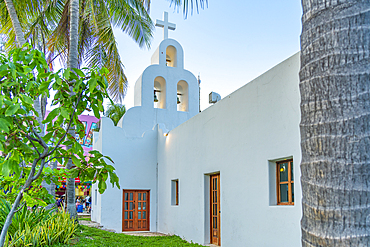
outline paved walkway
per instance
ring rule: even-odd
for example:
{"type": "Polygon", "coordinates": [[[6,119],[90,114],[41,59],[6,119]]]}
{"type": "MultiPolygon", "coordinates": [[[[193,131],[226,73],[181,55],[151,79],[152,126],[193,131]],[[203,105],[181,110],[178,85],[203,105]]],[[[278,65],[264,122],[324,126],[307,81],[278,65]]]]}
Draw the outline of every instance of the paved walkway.
{"type": "Polygon", "coordinates": [[[86,216],[90,217],[91,214],[86,212],[82,212],[84,213],[78,213],[78,216],[81,217],[86,217],[86,216]]]}
{"type": "MultiPolygon", "coordinates": [[[[161,233],[155,232],[122,232],[123,234],[137,236],[144,236],[148,237],[155,236],[169,236],[169,235],[161,233]]],[[[99,228],[102,230],[104,230],[110,232],[116,232],[115,230],[111,229],[107,229],[102,226],[98,223],[93,221],[79,220],[79,224],[91,227],[99,228]]]]}
{"type": "Polygon", "coordinates": [[[92,221],[82,220],[80,218],[79,223],[79,224],[91,227],[100,228],[101,228],[100,224],[92,221]]]}
{"type": "Polygon", "coordinates": [[[170,235],[157,232],[122,232],[123,234],[135,236],[143,236],[147,237],[156,236],[170,236],[170,235]]]}

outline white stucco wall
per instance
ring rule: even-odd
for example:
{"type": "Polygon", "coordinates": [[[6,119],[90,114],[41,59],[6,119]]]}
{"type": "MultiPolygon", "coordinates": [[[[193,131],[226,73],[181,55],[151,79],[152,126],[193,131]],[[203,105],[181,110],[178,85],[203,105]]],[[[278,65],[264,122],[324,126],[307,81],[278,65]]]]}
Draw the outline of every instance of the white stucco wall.
{"type": "MultiPolygon", "coordinates": [[[[98,186],[95,182],[95,184],[92,184],[91,201],[92,199],[91,206],[91,220],[97,222],[101,222],[101,195],[98,191],[98,186]]],[[[102,138],[99,138],[100,134],[101,133],[93,132],[93,142],[94,150],[98,150],[101,151],[102,149],[102,138]]]]}
{"type": "MultiPolygon", "coordinates": [[[[183,69],[183,50],[177,41],[169,39],[162,41],[152,58],[152,63],[139,78],[135,86],[135,107],[131,108],[120,121],[117,128],[108,118],[102,118],[100,132],[94,136],[94,148],[111,157],[120,180],[121,189],[109,187],[103,195],[93,195],[92,218],[107,228],[122,232],[122,189],[150,190],[150,230],[176,234],[189,240],[203,244],[209,243],[210,234],[209,213],[209,174],[220,173],[221,187],[221,246],[300,246],[301,196],[299,178],[300,149],[299,124],[300,117],[299,102],[299,54],[297,53],[198,115],[199,89],[195,76],[183,69]],[[295,206],[276,206],[276,180],[275,161],[283,158],[294,158],[295,206]],[[164,79],[166,99],[162,109],[154,108],[153,86],[157,75],[164,79]],[[179,81],[186,81],[189,87],[182,91],[183,95],[188,94],[188,111],[178,111],[176,99],[179,81]],[[179,179],[179,206],[171,206],[171,180],[179,179]],[[166,66],[166,50],[169,46],[175,60],[171,60],[177,67],[166,66]],[[169,132],[168,137],[162,134],[169,132]]],[[[94,184],[93,192],[97,189],[94,184]]]]}
{"type": "MultiPolygon", "coordinates": [[[[109,118],[102,118],[99,133],[94,136],[94,149],[113,159],[116,172],[120,180],[120,189],[108,187],[104,194],[91,197],[98,202],[92,205],[92,220],[96,221],[105,227],[122,232],[122,202],[123,190],[150,190],[150,231],[157,231],[157,142],[158,126],[167,132],[184,122],[198,113],[199,101],[199,85],[194,75],[183,68],[183,49],[177,41],[170,39],[162,40],[156,52],[158,61],[147,67],[137,81],[135,87],[135,107],[129,109],[115,127],[109,118]],[[165,79],[166,103],[164,109],[154,108],[154,80],[159,76],[165,79]],[[187,82],[186,93],[188,97],[188,111],[177,111],[178,84],[180,82],[187,82]],[[170,45],[172,54],[176,59],[176,67],[166,66],[166,50],[170,45]],[[173,54],[177,51],[176,56],[173,54]]],[[[94,184],[93,191],[98,187],[94,184]]]]}
{"type": "Polygon", "coordinates": [[[221,246],[300,246],[300,225],[301,211],[300,172],[299,165],[301,160],[299,125],[300,118],[299,97],[299,54],[297,53],[206,110],[170,131],[166,138],[159,129],[158,140],[158,231],[175,234],[201,244],[209,243],[209,173],[220,172],[221,190],[221,246]],[[276,195],[275,178],[271,169],[274,165],[274,160],[293,157],[294,163],[295,206],[276,206],[276,195]],[[171,183],[172,179],[179,179],[179,206],[171,206],[171,183]]]}
{"type": "MultiPolygon", "coordinates": [[[[150,229],[156,232],[156,212],[157,178],[156,174],[157,170],[157,128],[147,131],[140,137],[127,137],[123,129],[119,127],[113,126],[113,122],[108,118],[102,118],[99,136],[94,144],[94,148],[100,151],[105,155],[111,157],[114,162],[114,166],[119,179],[120,189],[114,188],[109,184],[107,189],[104,194],[98,195],[97,201],[98,206],[92,205],[92,220],[99,222],[103,226],[107,228],[116,230],[118,232],[122,232],[122,211],[123,189],[131,189],[150,190],[150,229]]],[[[95,184],[94,190],[97,186],[95,184]]],[[[93,194],[93,201],[95,199],[93,194]]]]}

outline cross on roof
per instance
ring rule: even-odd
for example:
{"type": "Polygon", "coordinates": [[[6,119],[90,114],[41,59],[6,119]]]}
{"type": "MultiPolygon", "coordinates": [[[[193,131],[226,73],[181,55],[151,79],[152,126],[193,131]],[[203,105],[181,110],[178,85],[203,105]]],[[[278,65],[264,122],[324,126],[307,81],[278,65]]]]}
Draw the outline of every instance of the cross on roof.
{"type": "Polygon", "coordinates": [[[163,16],[164,21],[160,20],[157,19],[156,22],[155,26],[159,27],[163,27],[163,39],[168,39],[168,29],[173,30],[177,29],[176,28],[176,24],[168,22],[168,13],[164,11],[163,16]]]}

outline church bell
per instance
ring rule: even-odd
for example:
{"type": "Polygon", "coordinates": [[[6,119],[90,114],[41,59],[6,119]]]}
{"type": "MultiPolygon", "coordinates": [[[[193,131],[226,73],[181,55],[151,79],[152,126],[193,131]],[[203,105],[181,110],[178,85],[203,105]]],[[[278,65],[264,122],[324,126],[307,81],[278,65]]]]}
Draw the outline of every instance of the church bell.
{"type": "Polygon", "coordinates": [[[158,97],[157,99],[156,91],[154,91],[154,102],[158,102],[158,97]]]}

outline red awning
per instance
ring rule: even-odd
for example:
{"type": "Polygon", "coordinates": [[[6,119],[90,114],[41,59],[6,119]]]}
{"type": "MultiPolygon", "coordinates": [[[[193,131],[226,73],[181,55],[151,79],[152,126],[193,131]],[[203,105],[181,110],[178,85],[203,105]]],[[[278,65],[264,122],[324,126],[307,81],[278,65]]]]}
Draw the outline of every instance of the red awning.
{"type": "MultiPolygon", "coordinates": [[[[76,179],[75,177],[75,183],[80,183],[80,180],[78,176],[76,179]]],[[[59,182],[67,183],[66,182],[66,178],[63,178],[63,180],[59,180],[59,182]]]]}

